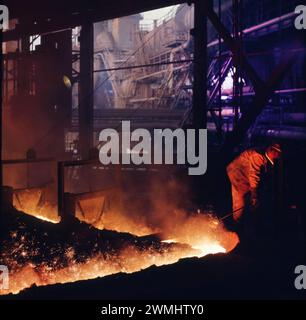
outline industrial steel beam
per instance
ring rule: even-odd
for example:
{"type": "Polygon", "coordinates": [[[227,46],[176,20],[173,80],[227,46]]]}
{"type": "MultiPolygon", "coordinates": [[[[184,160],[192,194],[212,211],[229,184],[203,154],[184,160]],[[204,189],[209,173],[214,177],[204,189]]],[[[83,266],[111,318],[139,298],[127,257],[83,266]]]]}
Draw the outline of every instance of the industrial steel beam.
{"type": "MultiPolygon", "coordinates": [[[[17,62],[17,92],[21,95],[25,96],[29,94],[30,90],[30,71],[31,65],[30,67],[28,56],[29,58],[30,48],[30,38],[25,36],[21,38],[21,52],[24,54],[22,58],[20,56],[17,62]]],[[[22,25],[22,20],[20,23],[21,27],[22,25]]]]}
{"type": "Polygon", "coordinates": [[[116,0],[115,2],[111,0],[98,0],[100,1],[92,0],[87,1],[81,0],[68,0],[64,1],[58,0],[47,1],[35,0],[19,1],[21,0],[4,0],[5,4],[10,9],[10,18],[17,19],[21,17],[34,20],[34,19],[38,19],[59,17],[71,15],[79,16],[87,13],[108,15],[112,13],[116,12],[117,16],[121,16],[128,15],[131,10],[137,10],[133,13],[141,12],[142,9],[151,10],[176,4],[185,2],[187,1],[171,0],[136,0],[128,2],[124,0],[116,0]],[[94,12],[95,10],[102,11],[102,13],[94,12]]]}
{"type": "Polygon", "coordinates": [[[242,141],[250,127],[267,103],[270,96],[275,88],[282,80],[288,70],[295,61],[299,51],[290,50],[279,65],[275,69],[270,78],[266,83],[262,80],[247,59],[243,51],[241,44],[234,39],[214,11],[212,7],[210,7],[207,14],[211,22],[226,44],[228,45],[234,56],[240,56],[240,63],[253,85],[255,93],[255,100],[249,111],[244,114],[237,124],[237,125],[232,133],[226,141],[222,151],[228,152],[237,144],[242,141]]]}
{"type": "Polygon", "coordinates": [[[93,112],[94,106],[94,97],[93,93],[94,89],[93,78],[94,60],[94,28],[92,22],[87,22],[82,25],[80,37],[80,76],[79,109],[79,132],[80,152],[83,159],[88,159],[89,155],[89,151],[93,145],[93,120],[94,116],[93,112]]]}
{"type": "Polygon", "coordinates": [[[0,94],[0,208],[1,212],[0,213],[0,227],[2,224],[2,209],[3,203],[2,199],[3,195],[3,166],[2,159],[3,161],[2,144],[3,138],[2,134],[3,130],[2,131],[3,119],[3,107],[2,109],[3,92],[2,87],[3,89],[3,54],[2,56],[3,51],[2,40],[3,36],[2,38],[3,33],[1,28],[0,30],[0,83],[1,87],[0,94]]]}
{"type": "Polygon", "coordinates": [[[63,162],[58,162],[57,166],[57,170],[58,194],[58,214],[60,217],[62,222],[64,221],[65,217],[65,201],[64,197],[65,191],[65,166],[63,162]]]}
{"type": "Polygon", "coordinates": [[[208,10],[207,14],[211,22],[214,27],[218,32],[228,46],[232,52],[234,56],[240,56],[243,69],[245,70],[248,76],[254,87],[255,92],[260,92],[264,88],[264,84],[262,80],[257,73],[253,67],[248,61],[239,42],[238,44],[221,21],[218,16],[215,12],[212,7],[208,10]]]}
{"type": "Polygon", "coordinates": [[[266,105],[271,95],[275,89],[282,81],[287,72],[294,63],[299,52],[289,51],[283,58],[282,60],[272,73],[269,79],[264,86],[261,92],[255,93],[255,99],[252,105],[247,112],[243,114],[237,125],[231,134],[226,141],[223,150],[225,153],[231,150],[244,139],[248,130],[262,111],[266,105]]]}
{"type": "Polygon", "coordinates": [[[208,7],[212,7],[212,0],[204,1],[200,0],[196,0],[194,3],[195,8],[194,11],[194,28],[192,32],[194,39],[194,72],[193,95],[193,105],[192,109],[193,113],[193,123],[194,127],[198,129],[207,127],[207,62],[208,58],[207,51],[207,39],[208,41],[207,32],[207,19],[208,7]]]}
{"type": "Polygon", "coordinates": [[[62,1],[56,0],[48,3],[36,0],[22,2],[19,0],[10,0],[6,2],[10,10],[11,17],[17,19],[23,17],[28,21],[27,26],[20,27],[15,29],[4,32],[4,42],[9,41],[17,40],[25,36],[55,32],[80,26],[86,21],[95,22],[126,16],[164,7],[179,4],[186,2],[181,0],[147,0],[131,1],[119,0],[115,3],[110,0],[88,2],[81,0],[62,1]]]}

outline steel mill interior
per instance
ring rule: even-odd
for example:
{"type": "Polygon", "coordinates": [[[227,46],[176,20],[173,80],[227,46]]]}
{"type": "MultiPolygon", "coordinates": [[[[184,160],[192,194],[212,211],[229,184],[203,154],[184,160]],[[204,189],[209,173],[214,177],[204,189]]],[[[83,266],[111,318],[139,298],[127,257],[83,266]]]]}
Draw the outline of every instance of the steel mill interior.
{"type": "MultiPolygon", "coordinates": [[[[1,121],[0,264],[9,267],[10,289],[0,289],[0,299],[187,299],[233,299],[237,298],[268,299],[301,298],[301,292],[294,287],[294,268],[306,261],[306,30],[295,25],[299,14],[294,10],[303,0],[194,0],[186,2],[174,0],[18,1],[3,1],[9,10],[9,26],[0,31],[1,49],[1,121]],[[207,139],[195,139],[195,149],[207,147],[205,174],[189,175],[189,163],[101,163],[101,151],[106,144],[101,139],[101,132],[106,129],[118,134],[120,143],[124,138],[123,123],[129,123],[131,132],[141,128],[150,133],[181,129],[181,133],[207,129],[207,139]],[[251,238],[245,241],[235,227],[231,184],[225,168],[245,149],[262,148],[272,144],[281,147],[282,157],[274,164],[270,190],[265,193],[266,203],[259,206],[256,215],[264,221],[261,233],[254,236],[252,224],[245,226],[251,238]]],[[[127,155],[133,159],[136,143],[132,141],[131,146],[118,150],[118,159],[127,155]]],[[[180,155],[178,142],[173,144],[174,159],[180,155]]]]}

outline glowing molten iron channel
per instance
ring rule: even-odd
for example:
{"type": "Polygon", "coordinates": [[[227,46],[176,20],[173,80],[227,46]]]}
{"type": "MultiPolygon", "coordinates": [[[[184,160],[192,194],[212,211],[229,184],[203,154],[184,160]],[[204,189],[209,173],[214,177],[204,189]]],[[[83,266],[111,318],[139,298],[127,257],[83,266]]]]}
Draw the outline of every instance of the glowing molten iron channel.
{"type": "Polygon", "coordinates": [[[199,256],[202,257],[209,254],[226,253],[226,249],[221,246],[221,245],[214,243],[211,244],[203,245],[194,246],[193,248],[201,251],[202,254],[199,256]]]}
{"type": "MultiPolygon", "coordinates": [[[[225,253],[226,253],[226,249],[221,246],[220,244],[211,242],[212,243],[200,244],[196,245],[192,245],[192,248],[199,251],[199,254],[195,255],[198,257],[203,257],[210,254],[225,253]]],[[[177,243],[179,242],[173,239],[169,239],[171,240],[165,240],[161,242],[168,243],[177,243]]]]}
{"type": "MultiPolygon", "coordinates": [[[[59,267],[62,256],[57,257],[54,261],[54,268],[46,263],[35,265],[29,258],[29,262],[21,266],[17,264],[18,256],[30,257],[33,251],[30,246],[25,250],[27,237],[21,237],[22,242],[14,241],[13,249],[6,253],[15,269],[10,276],[10,290],[0,290],[0,295],[12,293],[17,294],[23,290],[34,285],[41,286],[99,278],[121,272],[132,273],[140,271],[154,265],[159,266],[173,264],[184,258],[195,257],[203,257],[209,254],[226,253],[233,249],[239,241],[237,235],[227,231],[219,221],[211,215],[194,215],[190,217],[184,212],[176,213],[175,217],[171,217],[170,229],[167,225],[152,229],[146,223],[132,219],[127,215],[119,211],[103,215],[103,222],[93,225],[98,229],[114,230],[118,232],[127,232],[136,236],[142,236],[162,232],[167,240],[161,241],[159,250],[152,246],[148,246],[144,250],[130,244],[120,250],[113,255],[102,252],[86,258],[84,262],[80,263],[73,247],[64,254],[70,263],[64,267],[59,267]]],[[[48,207],[44,210],[37,211],[30,207],[25,211],[39,219],[55,223],[60,220],[53,210],[48,207]]],[[[29,205],[30,201],[24,201],[29,205]]],[[[16,231],[16,238],[19,231],[16,231]]]]}
{"type": "MultiPolygon", "coordinates": [[[[160,252],[156,252],[151,247],[144,250],[140,250],[132,246],[128,246],[119,252],[116,257],[110,257],[105,259],[104,255],[100,254],[89,258],[83,263],[76,263],[73,247],[64,254],[69,258],[69,266],[62,268],[53,270],[47,266],[42,266],[39,268],[33,264],[29,263],[17,272],[10,276],[10,287],[8,291],[0,290],[0,294],[4,295],[10,293],[17,294],[33,285],[42,286],[56,284],[62,284],[85,280],[100,278],[122,272],[128,273],[132,273],[140,271],[155,265],[158,267],[176,263],[183,258],[196,257],[200,258],[208,254],[225,253],[227,250],[217,243],[212,241],[201,245],[194,245],[191,249],[164,249],[160,252]]],[[[179,244],[174,240],[166,240],[161,243],[170,244],[179,244]]]]}

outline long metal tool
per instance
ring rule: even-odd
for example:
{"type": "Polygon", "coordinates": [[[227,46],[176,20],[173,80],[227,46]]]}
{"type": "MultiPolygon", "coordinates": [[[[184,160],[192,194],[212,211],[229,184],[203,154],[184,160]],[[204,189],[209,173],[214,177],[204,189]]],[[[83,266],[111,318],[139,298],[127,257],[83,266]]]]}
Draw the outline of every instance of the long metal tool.
{"type": "Polygon", "coordinates": [[[234,215],[235,212],[242,210],[246,208],[246,206],[243,206],[243,207],[236,209],[233,211],[232,211],[226,215],[219,219],[220,220],[222,221],[234,215]]]}

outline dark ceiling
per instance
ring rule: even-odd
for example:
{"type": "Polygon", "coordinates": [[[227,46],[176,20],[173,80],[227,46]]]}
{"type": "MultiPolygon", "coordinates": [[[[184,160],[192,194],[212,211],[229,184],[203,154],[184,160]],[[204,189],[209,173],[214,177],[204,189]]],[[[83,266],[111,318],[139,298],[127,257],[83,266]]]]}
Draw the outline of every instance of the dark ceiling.
{"type": "Polygon", "coordinates": [[[37,34],[78,26],[86,21],[90,21],[94,22],[117,17],[146,11],[171,5],[182,3],[187,1],[173,0],[109,0],[90,0],[85,1],[83,0],[50,0],[46,1],[30,0],[26,1],[14,0],[7,0],[2,3],[8,6],[10,14],[10,18],[16,18],[23,23],[22,27],[4,33],[4,41],[17,39],[24,35],[37,34]]]}
{"type": "Polygon", "coordinates": [[[86,0],[88,1],[80,0],[68,0],[64,1],[60,0],[49,0],[45,1],[33,0],[22,1],[18,0],[7,0],[2,2],[9,7],[11,18],[16,18],[29,20],[56,19],[65,17],[67,18],[82,15],[85,17],[92,17],[99,16],[107,18],[112,18],[116,16],[122,16],[145,11],[184,2],[187,1],[173,0],[115,0],[86,0]]]}
{"type": "Polygon", "coordinates": [[[50,18],[59,17],[59,16],[93,12],[97,10],[112,15],[123,15],[130,14],[131,11],[138,12],[153,9],[164,6],[172,5],[178,3],[182,3],[185,1],[173,0],[115,0],[86,0],[88,1],[80,0],[68,0],[64,1],[58,0],[29,0],[25,1],[15,0],[7,0],[1,2],[9,7],[11,17],[36,19],[41,18],[50,18]]]}

